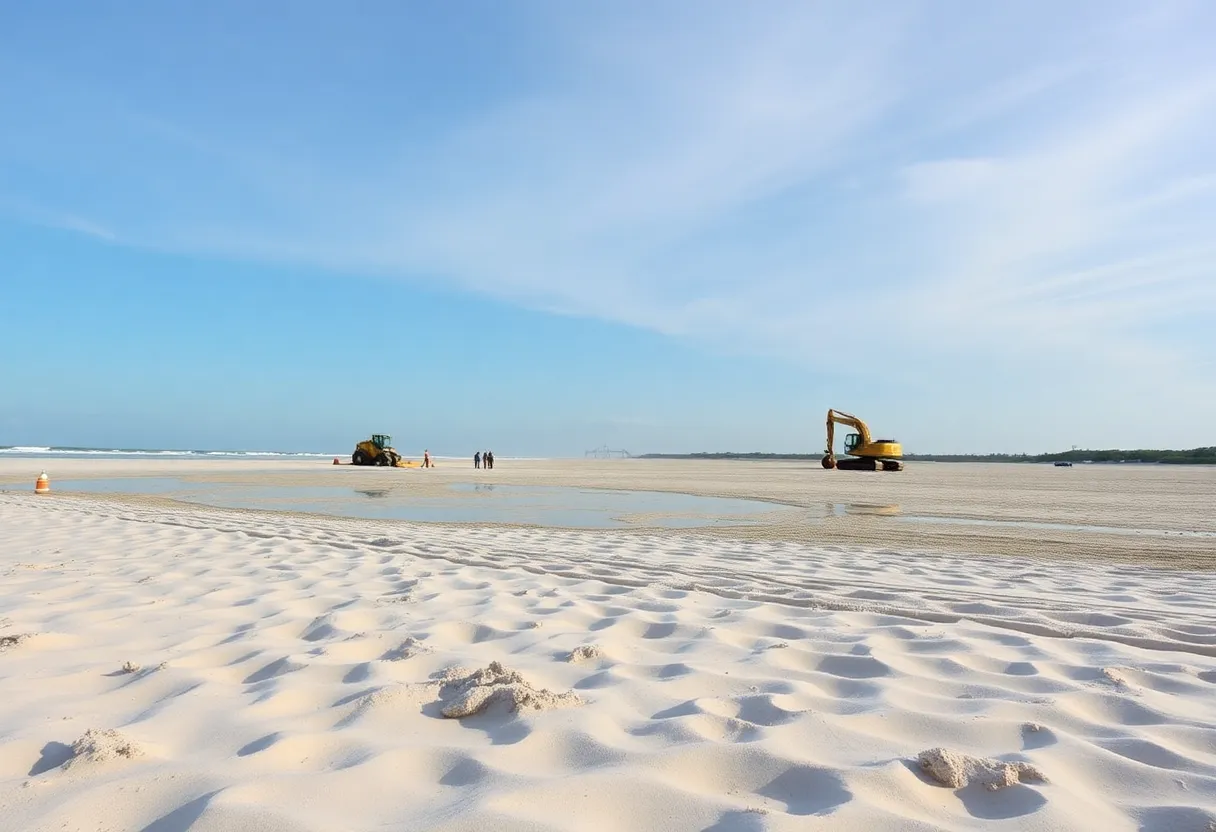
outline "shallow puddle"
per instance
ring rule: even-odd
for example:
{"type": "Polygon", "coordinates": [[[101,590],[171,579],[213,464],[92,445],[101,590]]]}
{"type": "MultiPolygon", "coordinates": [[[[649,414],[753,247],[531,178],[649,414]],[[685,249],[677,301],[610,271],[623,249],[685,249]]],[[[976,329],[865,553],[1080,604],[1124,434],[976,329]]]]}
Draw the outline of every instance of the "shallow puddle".
{"type": "Polygon", "coordinates": [[[571,487],[456,483],[448,486],[449,496],[418,495],[407,485],[353,487],[343,486],[267,486],[231,483],[205,483],[158,476],[56,481],[55,489],[64,492],[154,495],[213,507],[302,512],[372,519],[391,519],[424,522],[523,524],[567,528],[692,528],[717,525],[740,525],[763,522],[761,515],[796,510],[766,502],[662,492],[606,490],[571,487]]]}
{"type": "Polygon", "coordinates": [[[1081,524],[903,514],[899,504],[827,503],[819,507],[799,508],[755,500],[701,496],[667,492],[597,489],[569,486],[537,486],[488,483],[451,483],[438,496],[432,488],[421,494],[408,484],[305,486],[192,481],[169,477],[125,477],[104,479],[56,480],[54,490],[79,493],[155,495],[184,502],[223,508],[302,512],[356,518],[476,524],[495,523],[583,529],[630,528],[695,528],[713,526],[740,526],[786,522],[813,523],[871,518],[880,522],[1028,529],[1130,536],[1216,538],[1216,532],[1116,527],[1081,524]]]}

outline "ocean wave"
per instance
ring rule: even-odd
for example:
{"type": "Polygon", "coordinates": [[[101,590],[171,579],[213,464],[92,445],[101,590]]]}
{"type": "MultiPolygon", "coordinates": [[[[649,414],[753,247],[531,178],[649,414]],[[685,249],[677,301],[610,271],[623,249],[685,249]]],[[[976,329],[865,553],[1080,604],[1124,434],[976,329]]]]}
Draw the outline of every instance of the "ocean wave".
{"type": "MultiPolygon", "coordinates": [[[[0,446],[0,455],[47,456],[173,457],[178,458],[259,458],[324,459],[336,457],[344,459],[349,456],[348,452],[328,453],[306,452],[252,451],[148,449],[118,449],[42,446],[0,446]]],[[[472,455],[449,455],[431,454],[432,459],[438,461],[471,461],[472,455]]],[[[499,456],[498,461],[542,460],[548,457],[515,457],[499,456]]],[[[422,459],[422,451],[401,451],[407,459],[422,459]]]]}
{"type": "Polygon", "coordinates": [[[194,455],[209,456],[242,457],[278,457],[301,458],[329,458],[336,454],[305,452],[283,452],[261,451],[208,451],[206,452],[193,452],[194,455]]]}
{"type": "Polygon", "coordinates": [[[297,458],[327,458],[334,454],[309,452],[240,451],[161,450],[147,449],[114,449],[38,446],[10,446],[0,448],[0,454],[21,455],[97,456],[135,456],[212,457],[216,456],[229,457],[274,457],[297,458]]]}

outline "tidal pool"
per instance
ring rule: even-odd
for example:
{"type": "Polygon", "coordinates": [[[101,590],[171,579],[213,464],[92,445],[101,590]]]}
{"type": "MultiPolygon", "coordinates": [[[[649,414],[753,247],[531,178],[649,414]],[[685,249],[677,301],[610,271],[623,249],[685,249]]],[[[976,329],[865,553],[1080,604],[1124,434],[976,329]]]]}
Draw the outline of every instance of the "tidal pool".
{"type": "Polygon", "coordinates": [[[447,487],[448,495],[418,494],[408,485],[320,486],[262,485],[216,482],[202,482],[163,477],[126,477],[105,479],[59,480],[53,486],[58,492],[153,495],[212,507],[299,512],[372,519],[391,519],[422,522],[522,524],[566,528],[690,528],[763,522],[761,516],[793,508],[760,501],[660,492],[608,490],[560,486],[529,486],[455,482],[447,487]]]}

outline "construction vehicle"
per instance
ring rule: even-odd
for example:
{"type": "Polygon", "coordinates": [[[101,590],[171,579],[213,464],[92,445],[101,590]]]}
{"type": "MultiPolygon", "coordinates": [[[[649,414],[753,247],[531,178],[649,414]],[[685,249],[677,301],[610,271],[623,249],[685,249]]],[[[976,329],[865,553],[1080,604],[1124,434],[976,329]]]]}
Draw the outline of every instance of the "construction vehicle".
{"type": "Polygon", "coordinates": [[[903,471],[901,446],[897,441],[888,439],[873,439],[870,430],[864,421],[852,415],[830,409],[827,413],[827,443],[826,454],[822,460],[823,468],[830,469],[876,471],[903,471]],[[834,452],[834,430],[837,423],[855,428],[857,432],[847,434],[844,443],[845,458],[837,459],[834,452]]]}
{"type": "Polygon", "coordinates": [[[394,467],[405,467],[401,456],[391,445],[391,435],[375,434],[370,439],[358,443],[352,455],[352,464],[357,465],[387,466],[394,467]]]}

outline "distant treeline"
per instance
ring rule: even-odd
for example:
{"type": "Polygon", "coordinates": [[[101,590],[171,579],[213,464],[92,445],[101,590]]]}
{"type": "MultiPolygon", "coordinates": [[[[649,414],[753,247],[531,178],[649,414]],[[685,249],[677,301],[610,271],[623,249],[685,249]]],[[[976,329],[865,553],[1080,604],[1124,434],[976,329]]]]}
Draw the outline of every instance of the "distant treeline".
{"type": "MultiPolygon", "coordinates": [[[[1073,450],[1056,453],[1032,455],[1026,454],[905,454],[903,458],[908,461],[1042,463],[1062,461],[1072,462],[1117,463],[1210,464],[1216,464],[1216,447],[1204,447],[1188,450],[1073,450]]],[[[801,454],[718,452],[701,452],[689,454],[646,454],[639,457],[645,459],[746,460],[819,460],[823,453],[801,454]]]]}

